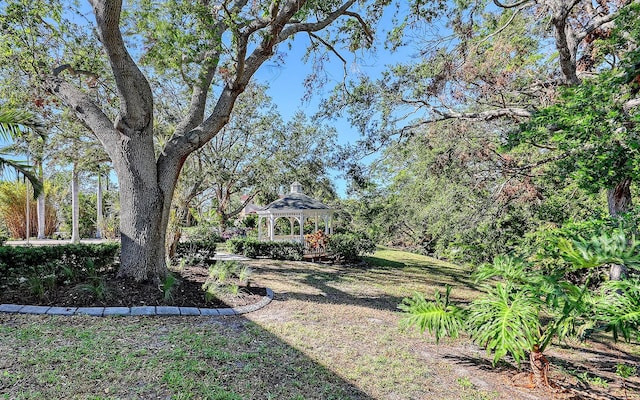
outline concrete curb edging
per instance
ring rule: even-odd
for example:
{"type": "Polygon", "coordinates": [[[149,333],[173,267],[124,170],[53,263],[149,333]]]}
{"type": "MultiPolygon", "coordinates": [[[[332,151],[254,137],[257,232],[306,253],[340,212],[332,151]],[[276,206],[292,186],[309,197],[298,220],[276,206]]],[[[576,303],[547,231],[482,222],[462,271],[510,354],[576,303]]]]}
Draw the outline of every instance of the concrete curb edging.
{"type": "Polygon", "coordinates": [[[240,307],[230,308],[207,308],[187,307],[165,306],[146,306],[124,307],[66,307],[44,306],[5,304],[0,304],[0,313],[34,314],[37,315],[83,315],[100,317],[107,316],[227,316],[244,314],[256,311],[266,306],[273,300],[274,294],[270,288],[266,288],[266,296],[256,303],[240,307]]]}

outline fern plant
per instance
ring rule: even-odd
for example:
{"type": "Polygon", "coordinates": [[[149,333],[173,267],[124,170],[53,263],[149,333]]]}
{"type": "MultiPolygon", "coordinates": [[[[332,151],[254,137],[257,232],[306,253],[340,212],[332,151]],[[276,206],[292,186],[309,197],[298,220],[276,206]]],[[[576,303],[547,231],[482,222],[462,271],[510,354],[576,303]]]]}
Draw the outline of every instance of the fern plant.
{"type": "Polygon", "coordinates": [[[550,364],[543,353],[554,340],[563,340],[570,337],[583,337],[592,330],[599,329],[611,332],[615,340],[621,337],[628,341],[639,337],[640,319],[640,279],[607,282],[598,290],[591,290],[590,285],[592,272],[603,263],[618,262],[635,269],[639,264],[640,257],[635,239],[628,240],[615,231],[614,234],[605,234],[586,240],[579,238],[564,243],[560,250],[563,258],[571,262],[574,269],[583,269],[586,273],[586,279],[579,287],[565,279],[565,271],[543,271],[520,259],[507,256],[496,257],[493,263],[480,266],[475,274],[476,280],[484,285],[484,295],[462,308],[449,303],[450,287],[447,287],[444,299],[438,291],[433,302],[428,302],[420,293],[404,300],[398,307],[406,313],[401,320],[401,327],[416,326],[422,332],[428,329],[438,343],[443,336],[457,337],[460,331],[466,331],[475,342],[492,353],[494,364],[509,355],[519,364],[528,357],[533,380],[536,385],[548,385],[547,372],[550,364]]]}
{"type": "Polygon", "coordinates": [[[175,289],[179,284],[179,280],[174,274],[168,273],[159,286],[160,289],[163,293],[163,301],[166,303],[170,303],[173,299],[173,293],[175,289]]]}

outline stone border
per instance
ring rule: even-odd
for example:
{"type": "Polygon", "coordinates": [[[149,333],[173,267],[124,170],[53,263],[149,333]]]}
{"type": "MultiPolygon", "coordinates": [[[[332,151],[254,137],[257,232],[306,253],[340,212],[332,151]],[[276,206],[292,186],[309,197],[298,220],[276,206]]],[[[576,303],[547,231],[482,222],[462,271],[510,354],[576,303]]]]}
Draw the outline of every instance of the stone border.
{"type": "Polygon", "coordinates": [[[272,301],[274,294],[271,289],[266,288],[267,294],[259,301],[253,304],[240,307],[228,308],[207,308],[164,306],[113,307],[64,307],[5,304],[0,304],[0,312],[5,313],[34,314],[39,315],[84,315],[100,317],[107,316],[216,316],[227,316],[244,314],[259,310],[267,305],[272,301]]]}

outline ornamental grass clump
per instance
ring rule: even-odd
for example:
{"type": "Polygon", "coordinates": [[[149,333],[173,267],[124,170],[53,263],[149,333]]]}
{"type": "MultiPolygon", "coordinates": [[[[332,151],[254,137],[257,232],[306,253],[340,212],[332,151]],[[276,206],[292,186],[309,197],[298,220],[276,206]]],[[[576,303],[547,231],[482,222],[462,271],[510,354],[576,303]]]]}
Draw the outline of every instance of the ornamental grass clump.
{"type": "Polygon", "coordinates": [[[241,292],[241,287],[248,287],[250,278],[252,271],[249,266],[233,261],[219,261],[209,267],[209,277],[202,287],[205,292],[205,298],[209,301],[218,295],[223,295],[228,294],[237,295],[241,292]]]}
{"type": "Polygon", "coordinates": [[[450,288],[447,286],[445,297],[437,292],[434,302],[427,301],[420,293],[405,299],[398,307],[406,313],[401,322],[402,327],[415,326],[434,335],[437,343],[443,336],[456,337],[462,330],[493,356],[493,365],[509,355],[519,364],[528,358],[530,369],[530,387],[553,386],[548,377],[549,361],[544,353],[553,342],[573,338],[585,338],[595,331],[611,332],[614,340],[623,339],[627,341],[640,339],[640,279],[634,277],[619,281],[610,280],[599,283],[599,266],[612,263],[622,264],[637,273],[640,260],[637,243],[634,238],[629,239],[619,230],[611,234],[603,234],[588,240],[580,238],[566,239],[559,242],[561,256],[572,265],[568,270],[544,270],[519,258],[504,256],[496,257],[493,263],[479,267],[474,277],[483,285],[485,294],[464,307],[449,302],[450,288]],[[567,275],[581,272],[585,276],[579,284],[570,282],[567,275]]]}

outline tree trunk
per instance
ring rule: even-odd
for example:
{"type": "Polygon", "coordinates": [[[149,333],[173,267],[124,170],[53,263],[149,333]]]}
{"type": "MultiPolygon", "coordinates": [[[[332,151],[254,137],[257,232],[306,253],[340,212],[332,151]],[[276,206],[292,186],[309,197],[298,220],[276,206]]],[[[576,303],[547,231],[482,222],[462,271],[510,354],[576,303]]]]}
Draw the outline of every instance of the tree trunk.
{"type": "MultiPolygon", "coordinates": [[[[46,235],[45,229],[46,223],[45,202],[45,198],[44,187],[42,192],[37,199],[37,222],[38,228],[37,239],[44,239],[46,235]]],[[[42,162],[39,157],[36,162],[36,166],[38,173],[39,178],[44,181],[43,168],[42,162]]]]}
{"type": "Polygon", "coordinates": [[[103,199],[101,174],[98,172],[97,181],[97,198],[96,211],[97,209],[96,216],[96,239],[102,239],[102,234],[101,230],[103,217],[103,209],[102,205],[103,199]]]}
{"type": "Polygon", "coordinates": [[[162,224],[163,206],[163,198],[157,186],[148,187],[142,185],[138,187],[133,187],[120,191],[121,210],[120,215],[121,247],[121,265],[118,275],[122,277],[131,277],[137,281],[160,280],[166,276],[167,272],[165,261],[165,250],[166,224],[162,224]]]}
{"type": "Polygon", "coordinates": [[[79,234],[79,179],[78,175],[77,166],[74,164],[72,172],[71,188],[72,192],[72,226],[71,243],[79,243],[80,239],[79,234]]]}
{"type": "Polygon", "coordinates": [[[46,235],[45,230],[45,222],[46,218],[45,211],[45,195],[43,191],[39,196],[37,200],[37,212],[38,228],[37,239],[44,239],[46,235]]]}
{"type": "Polygon", "coordinates": [[[169,234],[170,242],[167,247],[168,247],[168,252],[167,256],[170,260],[175,256],[177,249],[178,244],[181,238],[181,226],[190,226],[185,224],[189,222],[188,220],[189,212],[189,202],[185,201],[180,203],[177,207],[175,217],[175,226],[173,230],[169,234]]]}
{"type": "Polygon", "coordinates": [[[138,139],[134,138],[122,143],[122,148],[113,161],[120,186],[120,222],[121,244],[121,265],[117,276],[132,278],[137,281],[161,281],[167,274],[165,255],[165,242],[171,198],[174,187],[162,188],[158,181],[158,170],[153,157],[153,142],[149,139],[150,135],[139,135],[138,139]]]}
{"type": "Polygon", "coordinates": [[[533,387],[549,387],[550,385],[548,378],[549,362],[548,360],[539,349],[538,346],[534,346],[534,349],[530,353],[529,362],[530,360],[531,374],[531,383],[533,387]]]}
{"type": "Polygon", "coordinates": [[[632,201],[630,189],[631,180],[630,178],[626,178],[613,188],[607,191],[607,197],[609,212],[612,217],[616,217],[620,214],[629,211],[632,205],[632,201]]]}
{"type": "MultiPolygon", "coordinates": [[[[620,182],[614,188],[607,191],[607,197],[609,212],[612,217],[616,218],[621,214],[630,210],[632,203],[630,188],[631,180],[629,177],[620,182]]],[[[610,280],[621,280],[626,276],[627,272],[626,266],[621,264],[611,264],[610,267],[609,276],[610,280]]]]}

